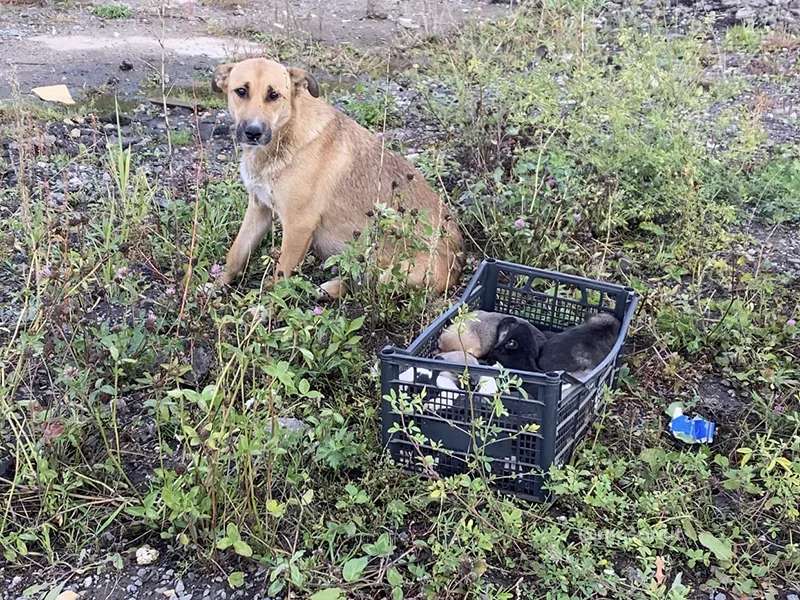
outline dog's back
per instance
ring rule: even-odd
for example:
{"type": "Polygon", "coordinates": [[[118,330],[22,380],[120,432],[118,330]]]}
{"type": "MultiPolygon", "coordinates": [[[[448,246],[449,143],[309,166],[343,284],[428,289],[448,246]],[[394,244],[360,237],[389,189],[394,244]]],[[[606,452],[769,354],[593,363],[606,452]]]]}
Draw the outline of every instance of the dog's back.
{"type": "MultiPolygon", "coordinates": [[[[409,259],[408,276],[412,284],[427,285],[440,292],[456,283],[463,267],[463,238],[448,208],[416,169],[402,157],[387,149],[381,139],[321,99],[305,96],[293,128],[303,128],[302,111],[316,114],[329,113],[328,125],[306,145],[298,148],[291,162],[308,167],[309,172],[317,172],[315,210],[320,211],[320,222],[313,239],[313,249],[323,258],[339,252],[355,233],[366,227],[377,203],[408,213],[412,211],[419,215],[418,238],[428,249],[409,259]],[[426,222],[432,234],[426,235],[426,222]]],[[[389,265],[403,241],[385,240],[381,252],[383,266],[389,265]]]]}
{"type": "Polygon", "coordinates": [[[610,313],[601,312],[589,318],[585,323],[568,329],[549,338],[542,347],[538,362],[541,371],[554,371],[561,370],[573,373],[585,372],[594,368],[610,353],[617,339],[620,328],[620,322],[610,313]]]}

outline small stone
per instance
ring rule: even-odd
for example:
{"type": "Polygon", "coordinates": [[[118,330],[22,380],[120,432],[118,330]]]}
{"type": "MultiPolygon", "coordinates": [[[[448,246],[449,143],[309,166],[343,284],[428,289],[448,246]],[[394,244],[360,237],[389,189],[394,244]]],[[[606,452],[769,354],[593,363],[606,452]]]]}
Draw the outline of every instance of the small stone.
{"type": "Polygon", "coordinates": [[[19,585],[22,581],[24,579],[20,576],[15,576],[11,581],[10,585],[10,589],[12,589],[19,585]]]}
{"type": "Polygon", "coordinates": [[[177,594],[181,594],[183,593],[185,588],[183,583],[182,580],[178,580],[175,586],[175,590],[177,594]]]}
{"type": "Polygon", "coordinates": [[[799,594],[788,594],[786,598],[786,600],[800,600],[800,596],[797,595],[799,594]]]}
{"type": "Polygon", "coordinates": [[[225,154],[220,153],[216,157],[218,161],[223,162],[227,161],[227,158],[225,154]]]}
{"type": "Polygon", "coordinates": [[[119,64],[119,69],[122,71],[129,71],[133,69],[133,63],[128,60],[124,60],[119,64]]]}
{"type": "Polygon", "coordinates": [[[398,24],[403,27],[411,30],[420,28],[418,27],[420,26],[411,19],[407,18],[398,18],[397,21],[398,24]]]}
{"type": "Polygon", "coordinates": [[[149,545],[145,545],[137,549],[136,554],[136,560],[138,565],[147,565],[151,564],[157,560],[159,555],[159,551],[150,547],[149,545]]]}
{"type": "Polygon", "coordinates": [[[80,138],[81,134],[81,132],[79,128],[72,128],[69,134],[71,138],[76,139],[80,138]]]}
{"type": "Polygon", "coordinates": [[[723,593],[718,593],[714,595],[714,600],[727,600],[727,596],[723,593]]]}
{"type": "Polygon", "coordinates": [[[84,580],[83,585],[83,587],[87,588],[91,587],[93,583],[93,579],[91,576],[87,576],[84,580]]]}

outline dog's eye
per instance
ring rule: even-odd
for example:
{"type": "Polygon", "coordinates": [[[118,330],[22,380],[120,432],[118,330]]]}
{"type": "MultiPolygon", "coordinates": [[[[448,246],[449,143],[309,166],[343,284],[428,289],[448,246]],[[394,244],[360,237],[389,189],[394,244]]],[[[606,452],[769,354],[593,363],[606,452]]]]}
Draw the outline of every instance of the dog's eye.
{"type": "Polygon", "coordinates": [[[247,89],[244,87],[239,87],[234,90],[235,93],[241,98],[245,98],[247,95],[247,89]]]}
{"type": "Polygon", "coordinates": [[[518,342],[513,339],[506,342],[505,347],[508,350],[516,350],[518,347],[518,342]]]}
{"type": "Polygon", "coordinates": [[[269,101],[274,101],[280,98],[280,94],[276,91],[272,89],[270,89],[267,94],[266,99],[269,101]]]}

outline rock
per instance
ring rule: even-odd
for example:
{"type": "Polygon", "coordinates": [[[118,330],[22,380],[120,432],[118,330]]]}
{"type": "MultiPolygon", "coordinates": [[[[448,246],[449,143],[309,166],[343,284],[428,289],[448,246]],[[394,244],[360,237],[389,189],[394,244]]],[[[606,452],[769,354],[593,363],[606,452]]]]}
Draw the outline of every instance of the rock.
{"type": "Polygon", "coordinates": [[[68,184],[68,190],[71,192],[75,192],[79,190],[84,184],[80,177],[75,176],[69,179],[68,184]]]}
{"type": "Polygon", "coordinates": [[[81,134],[81,130],[78,128],[74,128],[70,130],[69,135],[71,138],[76,139],[80,138],[81,134]]]}
{"type": "Polygon", "coordinates": [[[91,576],[87,576],[84,580],[83,585],[83,587],[88,588],[92,587],[93,582],[93,578],[91,576]]]}
{"type": "Polygon", "coordinates": [[[119,64],[119,69],[122,71],[129,71],[133,69],[133,63],[128,60],[124,60],[119,64]]]}
{"type": "Polygon", "coordinates": [[[754,18],[756,15],[756,11],[754,8],[745,6],[737,10],[735,17],[738,20],[746,20],[754,18]]]}
{"type": "Polygon", "coordinates": [[[209,349],[204,346],[199,345],[192,348],[191,361],[192,370],[190,376],[195,385],[199,385],[205,378],[209,371],[213,361],[213,356],[209,349]]]}
{"type": "MultiPolygon", "coordinates": [[[[279,417],[277,420],[280,428],[292,432],[302,432],[308,429],[308,425],[301,420],[290,417],[279,417]]],[[[266,428],[268,432],[271,431],[271,423],[268,421],[266,428]]]]}
{"type": "Polygon", "coordinates": [[[10,589],[12,589],[16,587],[22,583],[23,578],[20,576],[16,576],[12,578],[10,585],[10,589]]]}
{"type": "Polygon", "coordinates": [[[60,593],[56,598],[56,600],[77,600],[79,596],[77,593],[71,590],[67,590],[60,593]]]}
{"type": "Polygon", "coordinates": [[[714,600],[727,600],[727,598],[725,594],[723,593],[718,593],[714,595],[714,600]]]}
{"type": "Polygon", "coordinates": [[[411,19],[407,18],[401,18],[403,17],[397,19],[397,23],[402,27],[406,29],[413,30],[418,29],[420,26],[411,19]]]}
{"type": "Polygon", "coordinates": [[[230,126],[226,123],[218,123],[200,122],[198,128],[201,140],[206,142],[214,137],[222,137],[230,134],[230,126]]]}
{"type": "Polygon", "coordinates": [[[145,545],[136,550],[136,560],[138,565],[148,565],[153,563],[157,560],[159,555],[159,551],[150,547],[149,545],[145,545]]]}
{"type": "Polygon", "coordinates": [[[115,129],[119,120],[119,127],[125,127],[130,126],[132,122],[131,118],[123,114],[118,114],[114,112],[110,113],[107,113],[97,116],[98,121],[105,124],[113,126],[115,129]]]}

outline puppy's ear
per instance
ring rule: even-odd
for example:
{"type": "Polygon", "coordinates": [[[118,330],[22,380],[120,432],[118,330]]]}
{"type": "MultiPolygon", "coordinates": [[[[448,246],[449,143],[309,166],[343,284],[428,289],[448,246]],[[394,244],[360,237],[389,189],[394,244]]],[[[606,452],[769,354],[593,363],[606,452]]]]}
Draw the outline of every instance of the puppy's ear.
{"type": "Polygon", "coordinates": [[[217,93],[227,93],[228,85],[228,78],[231,71],[234,66],[234,63],[224,63],[215,68],[211,81],[211,90],[217,93]]]}
{"type": "Polygon", "coordinates": [[[294,67],[290,67],[288,70],[292,83],[296,89],[305,87],[313,97],[318,98],[320,94],[318,82],[316,80],[313,76],[303,69],[294,67]]]}

